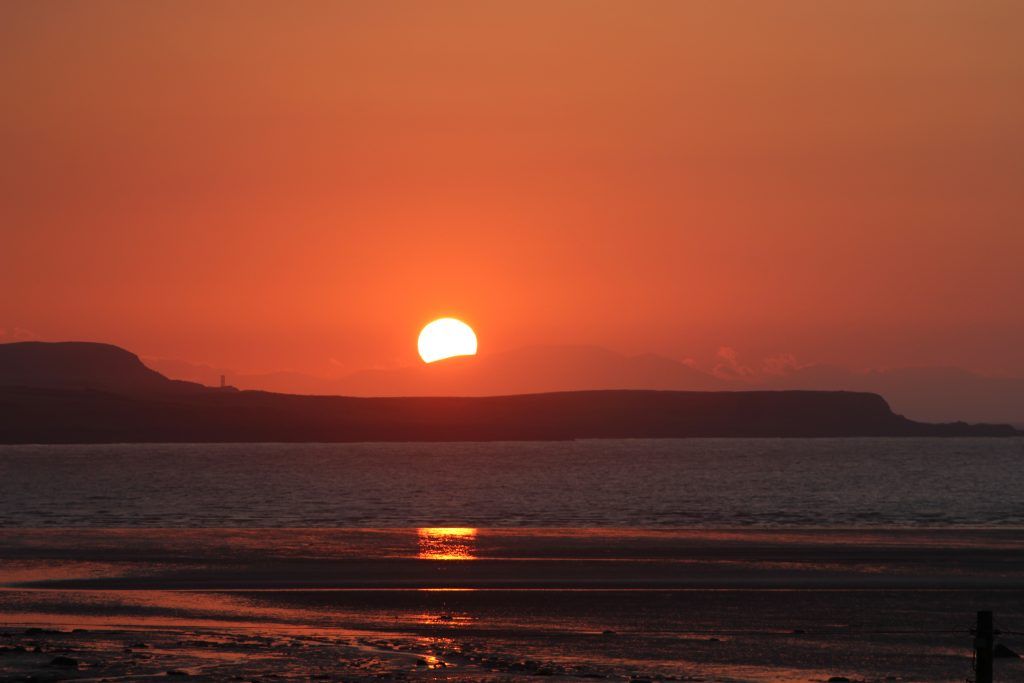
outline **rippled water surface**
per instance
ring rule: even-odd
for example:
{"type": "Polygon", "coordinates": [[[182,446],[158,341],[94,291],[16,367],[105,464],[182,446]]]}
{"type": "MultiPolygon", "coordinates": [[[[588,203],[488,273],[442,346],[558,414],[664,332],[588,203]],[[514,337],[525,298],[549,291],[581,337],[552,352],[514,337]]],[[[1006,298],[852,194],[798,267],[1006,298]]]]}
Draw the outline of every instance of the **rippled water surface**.
{"type": "Polygon", "coordinates": [[[0,446],[0,526],[192,526],[415,527],[419,526],[700,527],[747,526],[1024,526],[1024,438],[1002,439],[716,439],[430,444],[243,444],[36,446],[0,446]]]}

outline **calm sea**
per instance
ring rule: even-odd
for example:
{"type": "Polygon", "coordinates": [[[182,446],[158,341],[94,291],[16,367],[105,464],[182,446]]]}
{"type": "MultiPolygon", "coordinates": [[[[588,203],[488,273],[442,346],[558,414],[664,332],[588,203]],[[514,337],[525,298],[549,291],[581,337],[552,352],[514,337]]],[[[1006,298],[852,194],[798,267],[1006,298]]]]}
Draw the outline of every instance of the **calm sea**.
{"type": "Polygon", "coordinates": [[[429,444],[248,444],[0,446],[0,527],[416,527],[420,526],[645,527],[1024,526],[1024,439],[880,439],[715,439],[429,444]]]}

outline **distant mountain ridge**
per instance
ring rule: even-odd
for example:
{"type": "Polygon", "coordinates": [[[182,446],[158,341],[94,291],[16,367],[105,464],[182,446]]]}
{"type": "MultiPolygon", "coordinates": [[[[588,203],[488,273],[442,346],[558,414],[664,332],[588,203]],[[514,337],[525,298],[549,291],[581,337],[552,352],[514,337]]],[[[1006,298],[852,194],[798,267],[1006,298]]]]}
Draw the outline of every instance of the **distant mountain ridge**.
{"type": "Polygon", "coordinates": [[[388,370],[366,370],[353,373],[332,383],[345,394],[367,396],[482,396],[615,389],[631,389],[708,391],[728,388],[726,383],[714,376],[664,357],[651,354],[627,356],[594,346],[560,346],[556,347],[530,347],[489,355],[455,358],[442,362],[388,370]]]}
{"type": "Polygon", "coordinates": [[[326,378],[288,371],[257,374],[236,373],[229,370],[163,359],[149,360],[167,374],[210,384],[223,373],[241,388],[318,395],[388,396],[478,396],[604,389],[720,390],[729,388],[729,384],[713,375],[671,359],[653,354],[628,356],[594,346],[536,346],[472,357],[454,358],[443,362],[388,369],[359,370],[341,377],[326,378]]]}
{"type": "Polygon", "coordinates": [[[294,372],[242,374],[229,370],[159,359],[146,361],[169,376],[213,384],[225,373],[238,388],[321,395],[384,396],[476,396],[600,389],[647,389],[693,391],[740,390],[840,390],[869,392],[883,395],[896,412],[918,420],[937,422],[954,421],[1024,423],[1024,378],[986,376],[953,367],[911,367],[861,372],[833,365],[808,365],[740,376],[721,377],[679,361],[652,354],[628,356],[597,347],[577,346],[527,348],[412,367],[359,371],[331,379],[294,372]]]}
{"type": "Polygon", "coordinates": [[[109,345],[81,343],[37,343],[0,344],[0,443],[295,441],[431,441],[607,438],[847,436],[1007,436],[1019,433],[1006,425],[925,424],[894,414],[882,396],[865,392],[805,391],[690,392],[643,390],[601,390],[481,397],[414,397],[374,398],[302,396],[251,391],[227,391],[169,379],[145,367],[136,355],[109,345]]]}

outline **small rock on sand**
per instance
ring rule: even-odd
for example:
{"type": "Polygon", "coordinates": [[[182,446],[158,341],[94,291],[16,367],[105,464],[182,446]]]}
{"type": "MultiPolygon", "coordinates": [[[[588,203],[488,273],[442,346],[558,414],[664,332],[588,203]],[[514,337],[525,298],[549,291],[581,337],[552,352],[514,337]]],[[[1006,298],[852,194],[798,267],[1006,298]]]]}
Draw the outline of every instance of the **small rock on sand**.
{"type": "Polygon", "coordinates": [[[54,658],[49,663],[54,666],[69,667],[77,667],[80,661],[74,658],[62,655],[54,658]]]}

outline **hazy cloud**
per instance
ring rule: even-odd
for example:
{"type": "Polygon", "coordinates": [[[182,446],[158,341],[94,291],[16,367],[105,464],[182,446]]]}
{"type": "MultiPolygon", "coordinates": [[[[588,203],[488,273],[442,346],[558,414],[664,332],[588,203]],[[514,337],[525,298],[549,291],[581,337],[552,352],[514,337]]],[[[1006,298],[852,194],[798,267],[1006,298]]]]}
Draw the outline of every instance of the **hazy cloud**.
{"type": "Polygon", "coordinates": [[[740,363],[738,353],[733,347],[725,346],[721,346],[716,353],[716,363],[712,371],[714,375],[724,379],[730,379],[745,378],[755,373],[753,369],[740,363]]]}
{"type": "Polygon", "coordinates": [[[798,362],[795,356],[787,353],[769,357],[764,359],[761,370],[762,374],[768,375],[779,376],[786,375],[802,367],[798,362]]]}

